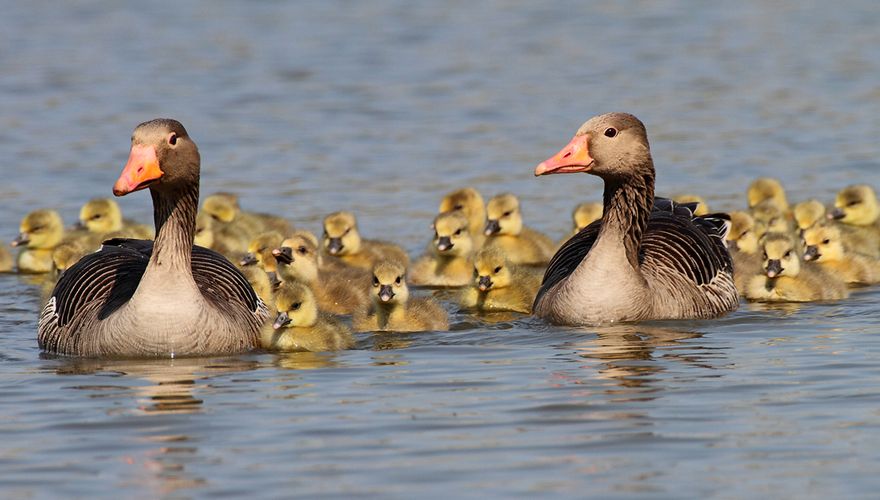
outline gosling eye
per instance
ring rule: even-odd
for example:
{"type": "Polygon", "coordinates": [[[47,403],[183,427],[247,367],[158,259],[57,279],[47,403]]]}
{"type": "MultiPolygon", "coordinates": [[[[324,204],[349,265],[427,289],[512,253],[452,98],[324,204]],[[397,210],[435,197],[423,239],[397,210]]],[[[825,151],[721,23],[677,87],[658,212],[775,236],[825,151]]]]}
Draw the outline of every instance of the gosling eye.
{"type": "Polygon", "coordinates": [[[855,206],[859,204],[859,201],[852,201],[847,204],[847,206],[855,206]]]}
{"type": "Polygon", "coordinates": [[[747,231],[742,232],[739,238],[744,238],[749,232],[749,230],[745,230],[747,231]]]}
{"type": "Polygon", "coordinates": [[[453,208],[453,210],[459,210],[463,209],[463,205],[461,204],[456,204],[453,208]]]}
{"type": "Polygon", "coordinates": [[[401,276],[397,276],[395,280],[395,284],[400,285],[402,280],[401,276]]]}
{"type": "Polygon", "coordinates": [[[827,238],[822,241],[822,244],[826,245],[830,243],[830,239],[827,239],[827,238]]]}
{"type": "Polygon", "coordinates": [[[374,275],[372,279],[372,283],[374,287],[378,287],[379,285],[379,279],[374,275]]]}
{"type": "Polygon", "coordinates": [[[348,235],[351,230],[350,226],[349,228],[346,229],[342,235],[343,236],[348,235]]]}
{"type": "Polygon", "coordinates": [[[32,227],[29,232],[40,232],[45,228],[42,226],[34,226],[36,227],[32,227]]]}
{"type": "Polygon", "coordinates": [[[308,252],[307,251],[306,247],[302,246],[301,246],[297,248],[297,252],[303,255],[304,255],[308,252]]]}
{"type": "Polygon", "coordinates": [[[91,220],[97,220],[101,218],[102,216],[101,214],[97,214],[93,216],[92,215],[91,220]]]}
{"type": "Polygon", "coordinates": [[[609,127],[604,131],[604,135],[607,137],[611,138],[615,137],[618,133],[617,129],[613,128],[614,127],[609,127]]]}
{"type": "Polygon", "coordinates": [[[477,268],[474,268],[474,273],[473,273],[475,277],[478,277],[479,276],[479,272],[477,268]]]}
{"type": "Polygon", "coordinates": [[[763,255],[763,259],[766,260],[768,259],[768,256],[766,252],[764,252],[763,255]]]}
{"type": "Polygon", "coordinates": [[[502,267],[503,266],[499,266],[494,269],[494,273],[497,274],[501,271],[502,267]]]}
{"type": "Polygon", "coordinates": [[[454,232],[455,237],[456,236],[460,236],[461,234],[461,229],[459,229],[454,232]]]}
{"type": "Polygon", "coordinates": [[[173,133],[170,133],[167,139],[168,144],[172,146],[176,146],[178,139],[178,137],[176,133],[172,132],[173,133]]]}
{"type": "Polygon", "coordinates": [[[512,213],[512,211],[507,211],[503,213],[502,217],[509,217],[512,213]]]}
{"type": "Polygon", "coordinates": [[[297,302],[293,304],[292,305],[292,310],[299,310],[302,304],[301,302],[297,302]]]}
{"type": "Polygon", "coordinates": [[[791,256],[791,252],[790,250],[785,253],[784,258],[790,258],[791,256]]]}

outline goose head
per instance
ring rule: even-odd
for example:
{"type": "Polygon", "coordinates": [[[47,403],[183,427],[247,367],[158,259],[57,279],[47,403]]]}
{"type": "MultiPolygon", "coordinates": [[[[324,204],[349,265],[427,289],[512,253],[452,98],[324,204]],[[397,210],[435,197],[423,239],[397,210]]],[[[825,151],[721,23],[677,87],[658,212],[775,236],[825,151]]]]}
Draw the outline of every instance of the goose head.
{"type": "Polygon", "coordinates": [[[826,208],[819,200],[811,199],[794,205],[793,214],[794,218],[799,229],[803,231],[824,220],[826,216],[826,208]]]}
{"type": "Polygon", "coordinates": [[[312,292],[307,286],[297,283],[283,283],[275,293],[275,304],[278,314],[273,324],[275,330],[293,327],[310,327],[316,324],[318,317],[318,311],[316,301],[312,292]]]}
{"type": "Polygon", "coordinates": [[[575,231],[580,231],[591,223],[601,218],[603,211],[603,207],[601,203],[591,202],[593,203],[582,203],[576,206],[572,214],[572,218],[575,231]]]}
{"type": "Polygon", "coordinates": [[[11,242],[12,247],[21,246],[25,246],[31,249],[51,249],[58,245],[62,240],[64,231],[63,222],[60,215],[54,210],[43,209],[29,212],[23,219],[20,225],[20,235],[11,242]]]}
{"type": "Polygon", "coordinates": [[[361,242],[361,238],[358,231],[356,219],[353,213],[345,211],[329,214],[324,220],[324,247],[329,254],[341,256],[344,255],[355,254],[360,250],[361,242]]]}
{"type": "Polygon", "coordinates": [[[469,221],[465,216],[458,212],[446,212],[436,216],[432,226],[435,232],[433,241],[436,252],[440,255],[465,256],[471,253],[473,249],[473,242],[469,232],[469,221]]]}
{"type": "Polygon", "coordinates": [[[539,164],[535,169],[535,176],[551,174],[585,172],[599,176],[605,180],[622,179],[649,175],[653,177],[654,173],[645,126],[635,116],[624,113],[608,113],[591,118],[580,127],[572,140],[559,153],[539,164]]]}
{"type": "Polygon", "coordinates": [[[803,238],[805,247],[804,256],[804,260],[817,262],[838,261],[843,258],[845,251],[843,245],[839,228],[832,225],[816,225],[804,231],[803,238]]]}
{"type": "Polygon", "coordinates": [[[311,233],[297,232],[289,238],[285,239],[280,246],[272,250],[273,255],[278,263],[279,268],[291,275],[296,279],[312,284],[318,277],[318,260],[316,239],[311,233]]]}
{"type": "Polygon", "coordinates": [[[484,200],[481,194],[474,188],[467,187],[449,193],[443,197],[440,203],[438,212],[442,214],[450,212],[456,212],[462,214],[468,221],[468,226],[469,230],[472,234],[476,234],[482,231],[486,218],[486,210],[484,200]]]}
{"type": "Polygon", "coordinates": [[[182,124],[173,119],[154,119],[137,126],[132,134],[130,156],[119,178],[113,188],[114,195],[121,196],[150,187],[152,190],[165,191],[178,189],[198,183],[200,168],[200,160],[198,148],[188,135],[182,124]]]}
{"type": "Polygon", "coordinates": [[[854,225],[869,225],[874,223],[880,216],[880,205],[874,190],[870,186],[864,185],[853,185],[842,190],[837,194],[835,202],[835,209],[829,214],[829,218],[839,220],[844,223],[854,225]]]}
{"type": "Polygon", "coordinates": [[[224,192],[215,193],[205,198],[203,204],[203,211],[213,219],[223,223],[230,223],[235,220],[241,211],[237,194],[224,192]]]}
{"type": "Polygon", "coordinates": [[[789,207],[784,189],[781,183],[778,179],[767,177],[761,177],[753,181],[749,186],[747,190],[747,196],[749,208],[753,208],[762,203],[769,201],[781,211],[786,211],[789,207]]]}
{"type": "Polygon", "coordinates": [[[485,231],[485,235],[489,236],[498,235],[519,235],[522,230],[523,224],[519,201],[515,195],[507,193],[493,197],[489,202],[487,206],[487,221],[485,231]]]}
{"type": "Polygon", "coordinates": [[[393,305],[406,303],[408,299],[408,288],[405,279],[405,268],[397,262],[383,261],[374,266],[372,274],[372,289],[371,298],[375,303],[393,305]]]}
{"type": "Polygon", "coordinates": [[[750,255],[757,252],[759,244],[759,238],[755,226],[755,221],[748,213],[740,211],[729,212],[731,223],[731,227],[727,235],[728,246],[736,249],[750,255]]]}
{"type": "Polygon", "coordinates": [[[800,258],[800,254],[797,249],[795,241],[786,234],[774,233],[768,233],[765,237],[763,243],[763,268],[768,278],[776,278],[782,276],[794,277],[798,275],[801,267],[800,258]]]}
{"type": "Polygon", "coordinates": [[[93,233],[104,234],[121,230],[123,225],[122,214],[118,203],[114,200],[107,198],[97,198],[89,201],[81,207],[79,218],[80,225],[86,228],[89,232],[93,233]]]}
{"type": "Polygon", "coordinates": [[[481,291],[503,288],[510,286],[512,282],[512,273],[504,255],[500,250],[493,248],[484,248],[477,253],[474,264],[474,278],[476,288],[481,291]]]}

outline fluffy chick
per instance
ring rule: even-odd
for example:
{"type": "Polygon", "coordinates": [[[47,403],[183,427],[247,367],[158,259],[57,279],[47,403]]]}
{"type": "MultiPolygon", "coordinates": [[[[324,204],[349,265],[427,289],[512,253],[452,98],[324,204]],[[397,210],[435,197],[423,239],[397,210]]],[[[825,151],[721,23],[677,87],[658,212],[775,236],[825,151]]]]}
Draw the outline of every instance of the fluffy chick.
{"type": "Polygon", "coordinates": [[[371,300],[372,306],[356,313],[353,318],[355,331],[394,331],[401,332],[424,331],[442,331],[449,330],[447,312],[431,298],[410,298],[405,278],[405,267],[399,263],[384,261],[379,263],[373,268],[371,300]]]}
{"type": "Polygon", "coordinates": [[[502,252],[493,248],[484,248],[476,254],[474,263],[473,284],[462,292],[459,299],[461,305],[466,308],[489,312],[508,311],[530,313],[537,292],[542,280],[542,274],[536,269],[528,267],[520,267],[509,263],[502,252]]]}
{"type": "Polygon", "coordinates": [[[275,294],[275,304],[277,315],[271,327],[264,327],[261,337],[262,348],[269,350],[311,352],[336,351],[353,348],[355,344],[351,331],[342,323],[329,315],[319,312],[315,298],[310,289],[306,285],[285,283],[281,285],[275,294]]]}
{"type": "Polygon", "coordinates": [[[524,226],[519,201],[515,195],[507,193],[492,198],[487,205],[487,221],[485,231],[487,238],[485,246],[499,249],[505,254],[511,263],[518,264],[546,264],[554,254],[555,247],[552,241],[546,236],[524,226]]]}
{"type": "Polygon", "coordinates": [[[459,210],[440,214],[436,216],[432,225],[434,236],[430,251],[415,261],[410,274],[410,280],[414,285],[445,287],[455,287],[464,286],[470,283],[473,268],[472,259],[474,246],[469,229],[469,221],[459,210]]]}

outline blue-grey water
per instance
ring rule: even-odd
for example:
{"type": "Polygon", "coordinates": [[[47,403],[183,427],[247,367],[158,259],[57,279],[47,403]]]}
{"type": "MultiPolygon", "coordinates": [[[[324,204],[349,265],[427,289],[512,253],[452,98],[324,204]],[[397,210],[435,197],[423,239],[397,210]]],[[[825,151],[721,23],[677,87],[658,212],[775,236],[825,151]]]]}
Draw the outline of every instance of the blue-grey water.
{"type": "MultiPolygon", "coordinates": [[[[0,40],[0,239],[13,239],[22,215],[39,207],[57,207],[71,224],[83,201],[108,194],[128,154],[130,132],[137,123],[160,115],[181,119],[202,149],[202,191],[235,190],[247,209],[278,213],[313,231],[328,211],[354,209],[366,236],[395,240],[416,254],[431,236],[428,226],[443,192],[471,184],[488,196],[510,190],[521,196],[527,223],[558,238],[568,230],[570,209],[579,201],[599,199],[602,184],[590,176],[531,177],[534,164],[560,149],[587,117],[610,110],[631,111],[647,124],[662,194],[701,192],[717,210],[740,208],[748,181],[761,174],[780,177],[795,201],[812,195],[829,202],[837,189],[853,182],[877,182],[880,165],[880,13],[876,1],[532,1],[116,2],[2,2],[0,40]]],[[[452,311],[453,332],[359,337],[359,349],[335,354],[251,354],[231,358],[138,362],[43,359],[35,342],[40,287],[17,275],[0,275],[0,497],[11,498],[285,497],[290,496],[472,497],[875,498],[880,484],[880,368],[878,288],[865,288],[841,303],[770,307],[746,305],[723,320],[578,329],[552,327],[526,317],[479,319],[452,311]]],[[[140,192],[119,200],[127,216],[150,221],[150,197],[140,192]]]]}

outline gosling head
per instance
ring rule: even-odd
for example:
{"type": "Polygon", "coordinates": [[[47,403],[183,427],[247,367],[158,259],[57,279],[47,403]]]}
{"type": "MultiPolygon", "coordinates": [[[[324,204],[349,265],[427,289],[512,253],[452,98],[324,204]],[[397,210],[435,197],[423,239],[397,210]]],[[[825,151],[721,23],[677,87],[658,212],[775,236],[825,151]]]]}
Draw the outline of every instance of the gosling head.
{"type": "Polygon", "coordinates": [[[839,228],[832,225],[816,225],[804,231],[803,236],[805,247],[804,256],[804,260],[817,262],[838,261],[842,259],[845,253],[839,228]]]}
{"type": "Polygon", "coordinates": [[[353,213],[345,211],[330,214],[325,218],[323,223],[324,229],[323,244],[325,249],[329,254],[341,256],[351,254],[355,254],[360,250],[361,240],[357,226],[357,222],[353,213]]]}
{"type": "Polygon", "coordinates": [[[512,282],[512,275],[510,267],[504,255],[500,250],[493,248],[484,248],[477,253],[474,264],[475,284],[478,290],[485,292],[491,289],[498,289],[510,286],[512,282]]]}
{"type": "Polygon", "coordinates": [[[580,127],[572,140],[559,153],[539,164],[535,169],[535,176],[550,174],[587,172],[607,180],[654,177],[654,169],[645,127],[635,116],[624,113],[608,113],[591,118],[580,127]]]}
{"type": "Polygon", "coordinates": [[[759,239],[757,232],[756,232],[754,219],[748,213],[740,211],[735,211],[729,213],[731,220],[731,228],[727,235],[728,246],[732,248],[751,255],[757,252],[759,239]]]}
{"type": "Polygon", "coordinates": [[[284,328],[301,327],[310,327],[316,324],[318,317],[317,305],[312,291],[305,285],[298,283],[283,283],[275,293],[275,305],[278,313],[272,327],[276,330],[284,328]]]}
{"type": "Polygon", "coordinates": [[[771,203],[777,207],[780,211],[784,211],[788,209],[788,204],[786,195],[781,183],[778,179],[766,177],[761,177],[753,181],[749,186],[747,190],[747,195],[749,208],[753,208],[762,203],[767,202],[771,203]]]}
{"type": "Polygon", "coordinates": [[[408,299],[408,288],[405,279],[405,267],[396,262],[384,261],[374,266],[372,274],[372,286],[373,292],[370,296],[375,303],[391,305],[405,304],[408,299]]]}
{"type": "Polygon", "coordinates": [[[777,205],[775,201],[769,200],[765,200],[752,208],[752,213],[756,221],[766,224],[767,232],[778,232],[782,233],[789,232],[791,228],[789,220],[787,216],[777,205]]]}
{"type": "Polygon", "coordinates": [[[467,187],[451,192],[444,196],[440,203],[438,213],[457,212],[463,215],[469,221],[468,226],[469,230],[473,235],[482,232],[486,217],[486,212],[484,200],[481,194],[474,188],[467,187]]]}
{"type": "Polygon", "coordinates": [[[880,216],[880,205],[878,202],[875,191],[869,185],[853,185],[842,190],[837,194],[835,202],[835,209],[829,214],[829,218],[841,221],[846,224],[857,225],[861,226],[873,224],[880,216]]]}
{"type": "Polygon", "coordinates": [[[815,199],[811,199],[806,201],[796,204],[793,210],[793,215],[799,230],[803,231],[825,220],[826,216],[826,208],[821,202],[815,199]]]}
{"type": "MultiPolygon", "coordinates": [[[[264,269],[274,266],[274,257],[272,254],[273,249],[278,248],[283,240],[283,236],[279,233],[275,231],[271,231],[259,235],[250,242],[248,246],[248,253],[240,260],[240,265],[245,266],[257,264],[264,269]]],[[[275,269],[269,269],[270,271],[275,269]]]]}
{"type": "Polygon", "coordinates": [[[114,200],[107,198],[97,198],[89,201],[81,207],[79,218],[80,224],[92,233],[104,234],[121,230],[123,221],[121,211],[119,205],[114,200]]]}
{"type": "Polygon", "coordinates": [[[259,297],[267,304],[271,304],[273,297],[273,287],[270,279],[268,275],[264,270],[257,266],[241,266],[239,269],[251,285],[259,297]]]}
{"type": "Polygon", "coordinates": [[[25,246],[31,249],[52,249],[60,243],[63,237],[63,222],[60,215],[54,210],[43,209],[34,211],[27,214],[23,219],[20,225],[20,235],[11,242],[11,246],[25,246]]]}
{"type": "Polygon", "coordinates": [[[764,237],[763,246],[763,267],[768,278],[774,278],[785,276],[794,277],[798,275],[800,270],[800,254],[796,247],[796,243],[792,238],[785,234],[775,233],[769,233],[764,237]]]}
{"type": "Polygon", "coordinates": [[[469,231],[469,221],[459,212],[448,212],[437,215],[432,226],[435,232],[433,242],[437,255],[465,256],[470,254],[473,249],[473,243],[469,231]]]}
{"type": "Polygon", "coordinates": [[[573,225],[575,231],[580,231],[591,223],[601,218],[603,213],[603,204],[594,202],[592,203],[582,203],[576,206],[572,214],[573,225]]]}
{"type": "Polygon", "coordinates": [[[203,206],[203,211],[215,220],[224,223],[229,223],[236,219],[240,211],[238,196],[234,194],[225,192],[212,194],[204,199],[203,206]]]}
{"type": "Polygon", "coordinates": [[[291,237],[284,240],[279,247],[273,249],[272,253],[279,265],[283,267],[298,280],[308,283],[313,283],[318,277],[318,260],[316,238],[312,234],[305,231],[297,231],[291,237]]]}
{"type": "Polygon", "coordinates": [[[80,260],[86,253],[80,244],[73,241],[62,243],[55,247],[52,253],[52,258],[55,270],[59,274],[65,271],[80,260]]]}
{"type": "Polygon", "coordinates": [[[515,195],[507,193],[493,197],[489,202],[487,206],[487,224],[484,232],[487,236],[500,235],[519,235],[522,230],[523,224],[519,201],[515,195]]]}

